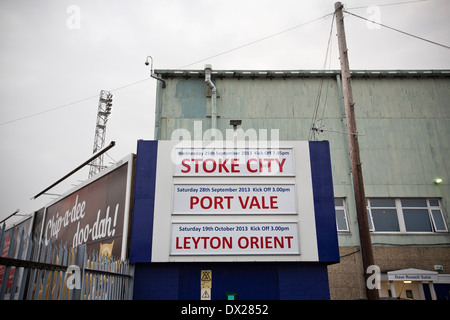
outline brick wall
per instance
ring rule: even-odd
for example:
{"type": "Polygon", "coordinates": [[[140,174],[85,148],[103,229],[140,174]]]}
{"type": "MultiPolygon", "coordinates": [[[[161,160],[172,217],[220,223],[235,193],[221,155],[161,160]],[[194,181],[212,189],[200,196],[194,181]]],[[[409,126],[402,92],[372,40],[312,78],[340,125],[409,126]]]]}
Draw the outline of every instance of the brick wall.
{"type": "MultiPolygon", "coordinates": [[[[379,266],[382,273],[389,271],[413,268],[434,271],[434,265],[442,265],[444,270],[439,273],[450,273],[450,247],[435,247],[399,246],[387,247],[373,246],[375,264],[379,266]]],[[[330,299],[346,300],[365,299],[366,297],[361,254],[358,247],[339,247],[341,259],[340,263],[328,266],[330,293],[330,299]]]]}
{"type": "Polygon", "coordinates": [[[358,247],[339,247],[341,259],[340,263],[328,266],[328,270],[330,293],[330,298],[333,300],[350,300],[365,299],[366,297],[361,254],[358,247]]]}
{"type": "Polygon", "coordinates": [[[444,269],[443,273],[450,273],[450,247],[414,247],[404,246],[400,247],[396,247],[373,247],[375,263],[380,267],[381,272],[411,268],[413,268],[434,271],[434,265],[442,265],[444,269]]]}

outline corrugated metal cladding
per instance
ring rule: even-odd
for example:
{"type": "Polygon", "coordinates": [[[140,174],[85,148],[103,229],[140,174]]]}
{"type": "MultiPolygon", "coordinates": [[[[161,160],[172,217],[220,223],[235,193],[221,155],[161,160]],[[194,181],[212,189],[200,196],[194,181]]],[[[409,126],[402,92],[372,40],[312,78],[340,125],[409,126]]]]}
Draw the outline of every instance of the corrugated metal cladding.
{"type": "MultiPolygon", "coordinates": [[[[398,70],[383,71],[352,71],[352,80],[364,178],[367,197],[441,197],[449,223],[450,193],[450,138],[450,70],[398,70]],[[432,183],[436,176],[443,178],[444,183],[438,186],[432,183]]],[[[339,71],[213,71],[212,79],[217,89],[217,128],[225,135],[226,129],[231,129],[230,120],[243,120],[240,128],[246,131],[250,129],[268,129],[266,138],[271,139],[270,129],[278,129],[278,140],[330,140],[335,197],[351,197],[352,193],[345,115],[342,98],[339,71]],[[312,121],[316,112],[316,126],[320,131],[311,132],[312,121]]],[[[194,138],[194,121],[201,121],[203,132],[211,127],[211,105],[210,92],[204,80],[204,72],[200,70],[155,70],[166,81],[168,86],[163,90],[158,83],[155,139],[169,140],[176,129],[187,129],[194,138]]],[[[376,243],[403,243],[416,241],[425,244],[450,242],[448,234],[414,235],[406,238],[399,235],[373,235],[376,243]]],[[[348,201],[350,235],[340,236],[340,246],[359,245],[356,229],[356,219],[353,201],[348,201]]]]}

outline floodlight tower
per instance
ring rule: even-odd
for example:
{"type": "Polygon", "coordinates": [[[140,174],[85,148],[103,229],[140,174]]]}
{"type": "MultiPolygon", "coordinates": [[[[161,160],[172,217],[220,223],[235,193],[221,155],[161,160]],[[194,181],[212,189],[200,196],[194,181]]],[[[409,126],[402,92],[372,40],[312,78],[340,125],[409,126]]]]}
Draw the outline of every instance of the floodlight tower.
{"type": "MultiPolygon", "coordinates": [[[[109,115],[111,114],[111,110],[112,106],[113,96],[110,92],[103,90],[100,91],[98,110],[93,150],[93,154],[102,149],[105,143],[106,127],[109,115]]],[[[102,155],[93,160],[90,164],[89,178],[96,174],[105,168],[106,166],[103,165],[103,153],[102,155]]]]}

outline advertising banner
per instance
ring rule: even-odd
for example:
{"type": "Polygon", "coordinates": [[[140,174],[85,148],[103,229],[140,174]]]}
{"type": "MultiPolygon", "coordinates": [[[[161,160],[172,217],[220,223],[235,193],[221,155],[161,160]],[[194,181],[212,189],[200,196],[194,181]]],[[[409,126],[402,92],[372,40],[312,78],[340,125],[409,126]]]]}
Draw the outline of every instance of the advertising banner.
{"type": "Polygon", "coordinates": [[[274,255],[299,254],[299,244],[297,227],[297,223],[185,223],[172,223],[172,232],[171,255],[274,255]]]}
{"type": "Polygon", "coordinates": [[[46,209],[42,235],[44,241],[61,241],[69,246],[75,247],[79,244],[86,244],[88,251],[95,250],[103,254],[112,255],[116,257],[121,257],[123,253],[122,248],[125,227],[124,222],[129,213],[129,204],[127,192],[129,166],[133,166],[131,161],[126,163],[92,182],[50,205],[46,209]]]}
{"type": "Polygon", "coordinates": [[[236,184],[230,185],[208,184],[195,185],[191,184],[187,185],[180,185],[178,184],[174,186],[173,209],[173,214],[275,214],[293,214],[297,213],[296,206],[295,189],[295,185],[282,184],[236,184]]]}
{"type": "Polygon", "coordinates": [[[214,148],[173,148],[172,157],[174,164],[174,176],[290,176],[294,175],[293,152],[292,148],[261,149],[253,148],[238,148],[234,149],[214,148]]]}

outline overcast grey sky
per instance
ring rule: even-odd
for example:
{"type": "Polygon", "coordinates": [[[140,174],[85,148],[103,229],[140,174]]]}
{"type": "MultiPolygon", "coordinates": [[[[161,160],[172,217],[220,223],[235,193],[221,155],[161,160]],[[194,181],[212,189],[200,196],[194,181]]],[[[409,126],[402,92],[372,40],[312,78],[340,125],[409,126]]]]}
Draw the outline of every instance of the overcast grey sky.
{"type": "MultiPolygon", "coordinates": [[[[106,146],[113,139],[117,143],[104,162],[119,160],[136,151],[137,139],[153,139],[156,80],[149,78],[149,68],[144,65],[147,55],[153,55],[155,68],[164,69],[203,69],[204,63],[210,63],[215,70],[234,69],[323,69],[328,38],[332,20],[331,16],[303,25],[334,11],[334,1],[264,0],[132,0],[96,0],[0,0],[0,220],[19,208],[24,215],[37,210],[53,199],[44,195],[34,201],[30,198],[89,158],[92,153],[99,91],[112,90],[115,98],[106,134],[106,146]],[[266,39],[201,62],[196,62],[267,37],[266,39]]],[[[379,28],[353,16],[346,15],[345,24],[351,69],[450,69],[450,50],[383,28],[379,28]]],[[[405,0],[349,0],[342,1],[349,11],[381,23],[442,44],[450,45],[450,0],[409,1],[405,0]]],[[[87,168],[48,192],[63,193],[88,176],[87,168]]],[[[334,25],[329,69],[339,69],[336,30],[334,25]]]]}

